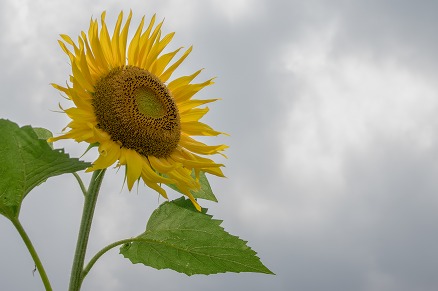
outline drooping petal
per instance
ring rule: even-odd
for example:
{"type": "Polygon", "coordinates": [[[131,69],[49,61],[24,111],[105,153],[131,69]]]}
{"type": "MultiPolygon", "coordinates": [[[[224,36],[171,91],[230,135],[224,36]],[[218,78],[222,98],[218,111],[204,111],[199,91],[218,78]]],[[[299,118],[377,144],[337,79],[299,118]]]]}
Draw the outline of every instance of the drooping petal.
{"type": "Polygon", "coordinates": [[[134,184],[138,179],[141,175],[144,163],[141,156],[135,151],[130,149],[122,148],[122,153],[125,157],[126,158],[127,178],[128,189],[131,190],[134,184]]]}
{"type": "Polygon", "coordinates": [[[185,134],[183,134],[182,133],[180,142],[181,146],[192,152],[204,155],[210,155],[220,153],[225,150],[225,149],[229,147],[227,145],[223,145],[209,146],[205,144],[195,140],[185,134]]]}
{"type": "Polygon", "coordinates": [[[178,167],[181,167],[182,165],[183,164],[175,163],[169,163],[166,158],[157,158],[153,156],[148,156],[148,159],[153,169],[154,169],[161,173],[167,173],[173,170],[178,167]]]}
{"type": "Polygon", "coordinates": [[[87,171],[88,172],[100,169],[104,169],[109,167],[115,163],[119,158],[121,153],[120,148],[115,144],[111,142],[105,142],[99,145],[99,157],[87,171]]]}
{"type": "Polygon", "coordinates": [[[181,153],[175,152],[171,155],[171,158],[178,162],[183,163],[186,167],[193,168],[197,168],[205,170],[209,168],[218,168],[222,166],[224,165],[222,164],[217,164],[212,161],[213,160],[208,159],[202,160],[194,159],[190,159],[182,157],[181,153]]]}
{"type": "Polygon", "coordinates": [[[168,199],[168,197],[166,192],[162,187],[158,186],[158,184],[150,182],[146,180],[147,181],[144,181],[147,186],[153,189],[159,193],[160,195],[166,199],[168,199]]]}
{"type": "Polygon", "coordinates": [[[159,175],[149,166],[144,166],[142,172],[142,177],[145,182],[147,181],[151,182],[160,183],[171,184],[175,182],[173,180],[159,175]]]}

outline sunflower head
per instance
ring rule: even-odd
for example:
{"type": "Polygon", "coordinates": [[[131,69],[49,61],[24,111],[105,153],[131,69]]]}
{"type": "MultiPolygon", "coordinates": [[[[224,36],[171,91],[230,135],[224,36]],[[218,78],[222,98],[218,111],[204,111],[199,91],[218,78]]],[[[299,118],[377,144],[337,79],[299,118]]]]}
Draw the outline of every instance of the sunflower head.
{"type": "Polygon", "coordinates": [[[126,167],[126,177],[129,191],[141,177],[145,184],[167,198],[166,193],[161,184],[174,184],[193,201],[195,207],[200,208],[190,191],[199,189],[199,172],[203,171],[222,177],[221,165],[205,156],[219,154],[226,149],[227,145],[207,145],[196,140],[191,136],[215,136],[222,133],[199,121],[208,111],[208,107],[199,107],[218,99],[201,100],[192,98],[197,92],[213,83],[212,79],[199,83],[192,82],[200,74],[201,69],[188,76],[183,76],[170,80],[173,73],[192,51],[191,46],[175,61],[173,61],[182,48],[166,53],[162,53],[173,37],[174,32],[161,37],[162,21],[155,26],[155,14],[151,19],[146,29],[144,29],[145,17],[143,17],[134,35],[128,44],[127,38],[132,15],[123,23],[123,12],[119,16],[111,37],[107,29],[104,12],[101,17],[101,28],[96,20],[92,19],[87,33],[82,32],[76,44],[68,35],[61,35],[60,46],[70,59],[72,70],[69,83],[65,86],[52,85],[74,103],[73,107],[63,110],[71,119],[63,134],[50,140],[69,139],[99,145],[99,156],[87,171],[92,171],[106,168],[114,164],[126,167]]]}

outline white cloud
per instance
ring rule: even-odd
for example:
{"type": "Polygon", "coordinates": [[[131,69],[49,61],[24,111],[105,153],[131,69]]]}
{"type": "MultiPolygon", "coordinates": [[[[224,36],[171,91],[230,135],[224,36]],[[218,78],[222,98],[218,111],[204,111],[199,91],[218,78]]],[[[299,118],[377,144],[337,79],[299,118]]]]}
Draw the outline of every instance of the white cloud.
{"type": "Polygon", "coordinates": [[[265,3],[263,1],[253,0],[213,0],[212,3],[213,7],[219,12],[226,17],[229,22],[238,22],[249,19],[254,19],[260,16],[263,11],[265,3]]]}
{"type": "Polygon", "coordinates": [[[317,232],[331,225],[336,218],[336,210],[349,199],[346,188],[345,163],[352,151],[365,156],[377,147],[381,138],[407,143],[417,151],[427,150],[435,145],[437,141],[435,135],[437,124],[434,120],[438,106],[438,87],[433,83],[426,81],[414,71],[410,71],[394,59],[389,59],[383,63],[377,63],[367,55],[358,54],[334,57],[331,50],[333,37],[336,33],[336,25],[328,25],[326,31],[310,34],[308,38],[291,44],[280,58],[286,72],[297,87],[289,86],[285,91],[277,92],[292,101],[289,116],[281,135],[284,160],[278,162],[280,171],[273,173],[273,177],[266,177],[268,182],[254,185],[254,189],[248,189],[249,181],[241,182],[245,189],[234,189],[233,192],[239,193],[243,192],[256,193],[262,191],[259,186],[267,184],[272,185],[270,194],[262,196],[247,195],[239,197],[239,205],[245,205],[240,213],[242,220],[258,220],[257,225],[265,229],[272,227],[274,221],[277,229],[287,229],[292,233],[297,231],[310,232],[317,232]]]}
{"type": "Polygon", "coordinates": [[[165,24],[171,27],[172,31],[177,29],[180,31],[189,30],[194,24],[197,16],[200,12],[200,7],[194,5],[190,5],[185,1],[171,0],[171,1],[162,2],[162,6],[157,10],[161,11],[158,13],[159,19],[165,18],[165,24]]]}
{"type": "Polygon", "coordinates": [[[423,148],[430,147],[434,140],[435,124],[431,124],[438,105],[438,87],[422,78],[413,71],[408,71],[402,64],[390,59],[383,63],[376,63],[366,55],[349,55],[341,57],[331,56],[330,36],[333,31],[320,35],[316,35],[299,43],[292,44],[284,57],[286,70],[290,72],[299,86],[298,90],[289,94],[296,94],[297,101],[292,106],[289,118],[289,123],[284,132],[284,143],[287,168],[299,167],[303,172],[314,176],[318,168],[325,174],[335,175],[340,173],[340,168],[344,155],[348,150],[366,148],[380,136],[399,137],[416,147],[423,148]]]}

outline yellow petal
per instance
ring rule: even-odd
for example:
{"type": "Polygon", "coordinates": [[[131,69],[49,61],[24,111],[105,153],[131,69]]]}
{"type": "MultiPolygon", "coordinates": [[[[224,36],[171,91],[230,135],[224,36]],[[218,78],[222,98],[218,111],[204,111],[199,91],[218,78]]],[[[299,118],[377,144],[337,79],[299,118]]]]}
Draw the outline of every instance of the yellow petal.
{"type": "Polygon", "coordinates": [[[94,54],[87,38],[86,34],[83,32],[81,32],[81,36],[84,42],[86,50],[86,57],[90,72],[93,76],[93,79],[96,80],[105,73],[99,66],[97,62],[94,54]]]}
{"type": "Polygon", "coordinates": [[[174,169],[183,165],[179,163],[170,163],[165,159],[167,158],[157,158],[153,156],[149,156],[148,159],[153,169],[154,169],[161,173],[166,173],[173,170],[174,169]]]}
{"type": "Polygon", "coordinates": [[[219,153],[229,147],[226,145],[221,145],[209,146],[205,144],[195,140],[191,138],[187,135],[185,134],[181,134],[180,144],[189,151],[204,155],[210,155],[219,153]]]}
{"type": "Polygon", "coordinates": [[[192,203],[199,212],[201,212],[201,208],[197,201],[196,200],[190,192],[189,190],[185,189],[180,189],[184,194],[185,195],[190,199],[192,203]]]}
{"type": "Polygon", "coordinates": [[[137,65],[138,56],[140,39],[142,29],[143,29],[145,17],[143,16],[139,25],[129,45],[128,50],[128,63],[132,65],[137,65]]]}
{"type": "Polygon", "coordinates": [[[60,85],[53,83],[51,83],[52,87],[53,87],[58,90],[64,92],[68,97],[70,93],[68,88],[60,86],[60,85]]]}
{"type": "Polygon", "coordinates": [[[206,108],[199,109],[201,108],[195,109],[193,109],[184,113],[185,114],[181,114],[181,122],[190,122],[197,121],[203,117],[209,110],[207,106],[206,108]]]}
{"type": "Polygon", "coordinates": [[[217,164],[212,161],[213,160],[206,159],[202,161],[200,160],[193,160],[182,157],[181,154],[175,152],[171,154],[171,158],[178,162],[182,163],[185,167],[192,168],[206,169],[211,168],[215,168],[223,166],[222,164],[217,164]]]}
{"type": "Polygon", "coordinates": [[[92,77],[90,73],[89,66],[84,50],[82,48],[81,52],[81,56],[79,61],[79,65],[81,73],[82,73],[84,78],[87,80],[90,85],[91,89],[87,91],[91,92],[94,92],[94,89],[93,84],[95,84],[95,79],[93,78],[92,77]]]}
{"type": "Polygon", "coordinates": [[[149,71],[150,71],[150,66],[152,65],[153,61],[157,59],[159,54],[160,54],[169,43],[172,39],[175,33],[173,32],[168,34],[163,38],[163,39],[156,42],[152,46],[145,63],[143,68],[149,71]]]}
{"type": "Polygon", "coordinates": [[[93,116],[94,114],[93,110],[94,110],[93,106],[91,102],[91,97],[90,99],[87,95],[87,98],[83,98],[81,95],[83,94],[78,94],[78,92],[74,90],[70,90],[69,92],[69,96],[70,98],[75,104],[80,109],[89,111],[93,116]]]}
{"type": "Polygon", "coordinates": [[[166,82],[170,77],[176,69],[185,59],[190,53],[192,50],[192,45],[178,60],[167,69],[166,69],[164,73],[160,76],[159,77],[162,82],[166,82]]]}
{"type": "Polygon", "coordinates": [[[172,91],[173,97],[175,98],[176,102],[182,102],[189,99],[195,94],[205,87],[214,84],[213,79],[210,79],[202,83],[196,84],[189,84],[185,86],[182,86],[172,91]]]}
{"type": "Polygon", "coordinates": [[[197,76],[198,76],[202,69],[199,70],[188,76],[184,76],[177,78],[169,83],[168,85],[168,89],[172,92],[176,89],[182,86],[184,86],[188,84],[197,76]]]}
{"type": "Polygon", "coordinates": [[[105,169],[109,167],[115,163],[119,158],[120,154],[120,148],[118,145],[111,141],[99,144],[99,157],[87,171],[88,172],[100,169],[105,169]]]}
{"type": "Polygon", "coordinates": [[[60,34],[61,38],[70,45],[72,46],[76,46],[75,44],[71,38],[71,37],[65,34],[60,34]]]}
{"type": "Polygon", "coordinates": [[[122,30],[122,32],[119,39],[119,51],[120,59],[119,61],[120,65],[124,65],[125,64],[126,52],[127,41],[128,33],[129,28],[132,17],[132,10],[131,10],[124,26],[122,30]]]}
{"type": "Polygon", "coordinates": [[[171,179],[158,175],[150,166],[147,161],[145,157],[145,166],[143,167],[142,176],[142,177],[145,182],[147,181],[155,183],[160,183],[171,184],[175,183],[175,181],[171,179]]]}
{"type": "Polygon", "coordinates": [[[204,104],[210,103],[216,101],[220,99],[207,99],[203,100],[191,99],[180,103],[178,103],[178,107],[180,114],[184,113],[186,111],[204,104]]]}
{"type": "Polygon", "coordinates": [[[147,186],[155,190],[156,191],[162,196],[166,199],[168,199],[167,193],[166,192],[163,188],[159,186],[155,183],[150,182],[146,180],[147,181],[144,181],[147,186]]]}
{"type": "Polygon", "coordinates": [[[170,177],[175,180],[175,184],[181,191],[185,188],[195,190],[200,188],[200,186],[199,181],[197,181],[191,176],[192,170],[187,168],[178,168],[168,173],[169,177],[170,177]]]}
{"type": "Polygon", "coordinates": [[[112,39],[111,40],[111,47],[112,53],[114,60],[114,65],[116,66],[120,66],[122,57],[120,54],[120,50],[119,48],[120,40],[119,42],[121,24],[123,19],[123,12],[122,10],[119,14],[114,30],[112,39]]]}
{"type": "Polygon", "coordinates": [[[65,110],[64,111],[68,116],[74,120],[76,119],[87,122],[87,121],[92,120],[96,120],[96,118],[94,114],[88,110],[84,110],[76,107],[73,107],[65,110]]]}
{"type": "Polygon", "coordinates": [[[81,87],[89,92],[94,92],[94,88],[92,84],[90,82],[91,80],[86,78],[79,68],[75,60],[72,64],[73,77],[78,83],[81,87]]]}
{"type": "Polygon", "coordinates": [[[161,37],[161,27],[163,23],[163,21],[157,25],[151,35],[151,36],[146,38],[146,35],[142,35],[142,37],[145,37],[144,41],[141,44],[141,49],[140,54],[141,56],[140,67],[145,68],[145,65],[148,59],[148,56],[151,48],[155,41],[161,37]]]}
{"type": "Polygon", "coordinates": [[[161,56],[153,62],[150,68],[151,73],[157,76],[160,76],[165,68],[173,58],[180,50],[182,48],[178,48],[178,49],[172,52],[165,54],[161,56]]]}
{"type": "Polygon", "coordinates": [[[102,26],[100,31],[99,40],[103,54],[104,55],[107,62],[109,64],[110,64],[113,68],[115,64],[113,55],[111,47],[111,43],[109,34],[105,21],[105,17],[106,13],[104,11],[101,16],[101,26],[102,26]]]}
{"type": "Polygon", "coordinates": [[[73,41],[68,35],[62,34],[60,35],[63,40],[70,45],[73,46],[75,55],[78,55],[80,50],[80,49],[73,41]]]}
{"type": "Polygon", "coordinates": [[[134,184],[138,179],[141,175],[144,164],[142,157],[135,151],[130,149],[125,149],[124,147],[123,151],[123,155],[124,155],[126,159],[126,163],[127,173],[126,172],[128,189],[131,190],[134,184]]]}
{"type": "Polygon", "coordinates": [[[104,53],[102,49],[98,35],[98,29],[97,22],[93,22],[94,26],[90,26],[89,37],[89,42],[95,58],[97,66],[101,68],[102,72],[104,72],[108,70],[108,62],[105,57],[104,53]]]}
{"type": "Polygon", "coordinates": [[[220,134],[225,134],[214,130],[209,126],[203,123],[190,121],[191,122],[181,122],[181,128],[183,132],[189,135],[196,136],[216,136],[220,134]]]}

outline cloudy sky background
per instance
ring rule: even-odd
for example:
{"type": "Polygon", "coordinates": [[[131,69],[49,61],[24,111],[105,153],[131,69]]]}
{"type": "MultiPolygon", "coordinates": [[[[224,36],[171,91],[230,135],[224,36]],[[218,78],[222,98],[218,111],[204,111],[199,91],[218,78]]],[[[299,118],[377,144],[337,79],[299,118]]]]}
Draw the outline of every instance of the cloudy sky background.
{"type": "MultiPolygon", "coordinates": [[[[141,16],[165,18],[164,32],[177,31],[171,47],[194,45],[194,51],[176,75],[181,75],[205,67],[201,80],[217,75],[216,84],[204,90],[200,98],[223,98],[211,106],[205,121],[232,136],[208,139],[209,143],[226,143],[230,145],[225,172],[227,179],[212,178],[211,182],[220,203],[203,203],[216,218],[223,219],[226,230],[247,240],[276,276],[246,273],[188,277],[168,270],[159,271],[140,265],[133,265],[114,250],[96,264],[84,282],[83,290],[281,290],[430,291],[438,289],[438,142],[438,62],[438,1],[322,1],[219,0],[215,1],[93,1],[3,0],[0,4],[0,62],[0,117],[16,121],[20,126],[31,124],[59,133],[68,121],[67,116],[51,112],[62,99],[49,83],[64,83],[70,72],[68,59],[57,45],[58,34],[64,33],[76,38],[80,31],[88,29],[90,17],[100,17],[102,10],[107,10],[107,21],[112,28],[120,10],[134,12],[132,27],[138,24],[141,16]]],[[[82,206],[82,197],[73,175],[53,178],[33,191],[24,201],[21,219],[42,259],[55,290],[66,290],[82,206]]],[[[112,241],[141,234],[151,212],[161,203],[154,192],[144,187],[131,193],[122,188],[122,174],[110,169],[104,182],[91,235],[88,254],[92,255],[112,241]]],[[[2,290],[43,290],[38,274],[32,277],[33,263],[14,227],[4,218],[0,218],[0,274],[2,290]]],[[[56,142],[74,156],[80,156],[86,146],[71,141],[56,142]]],[[[91,162],[96,156],[95,152],[85,157],[91,162]]]]}

